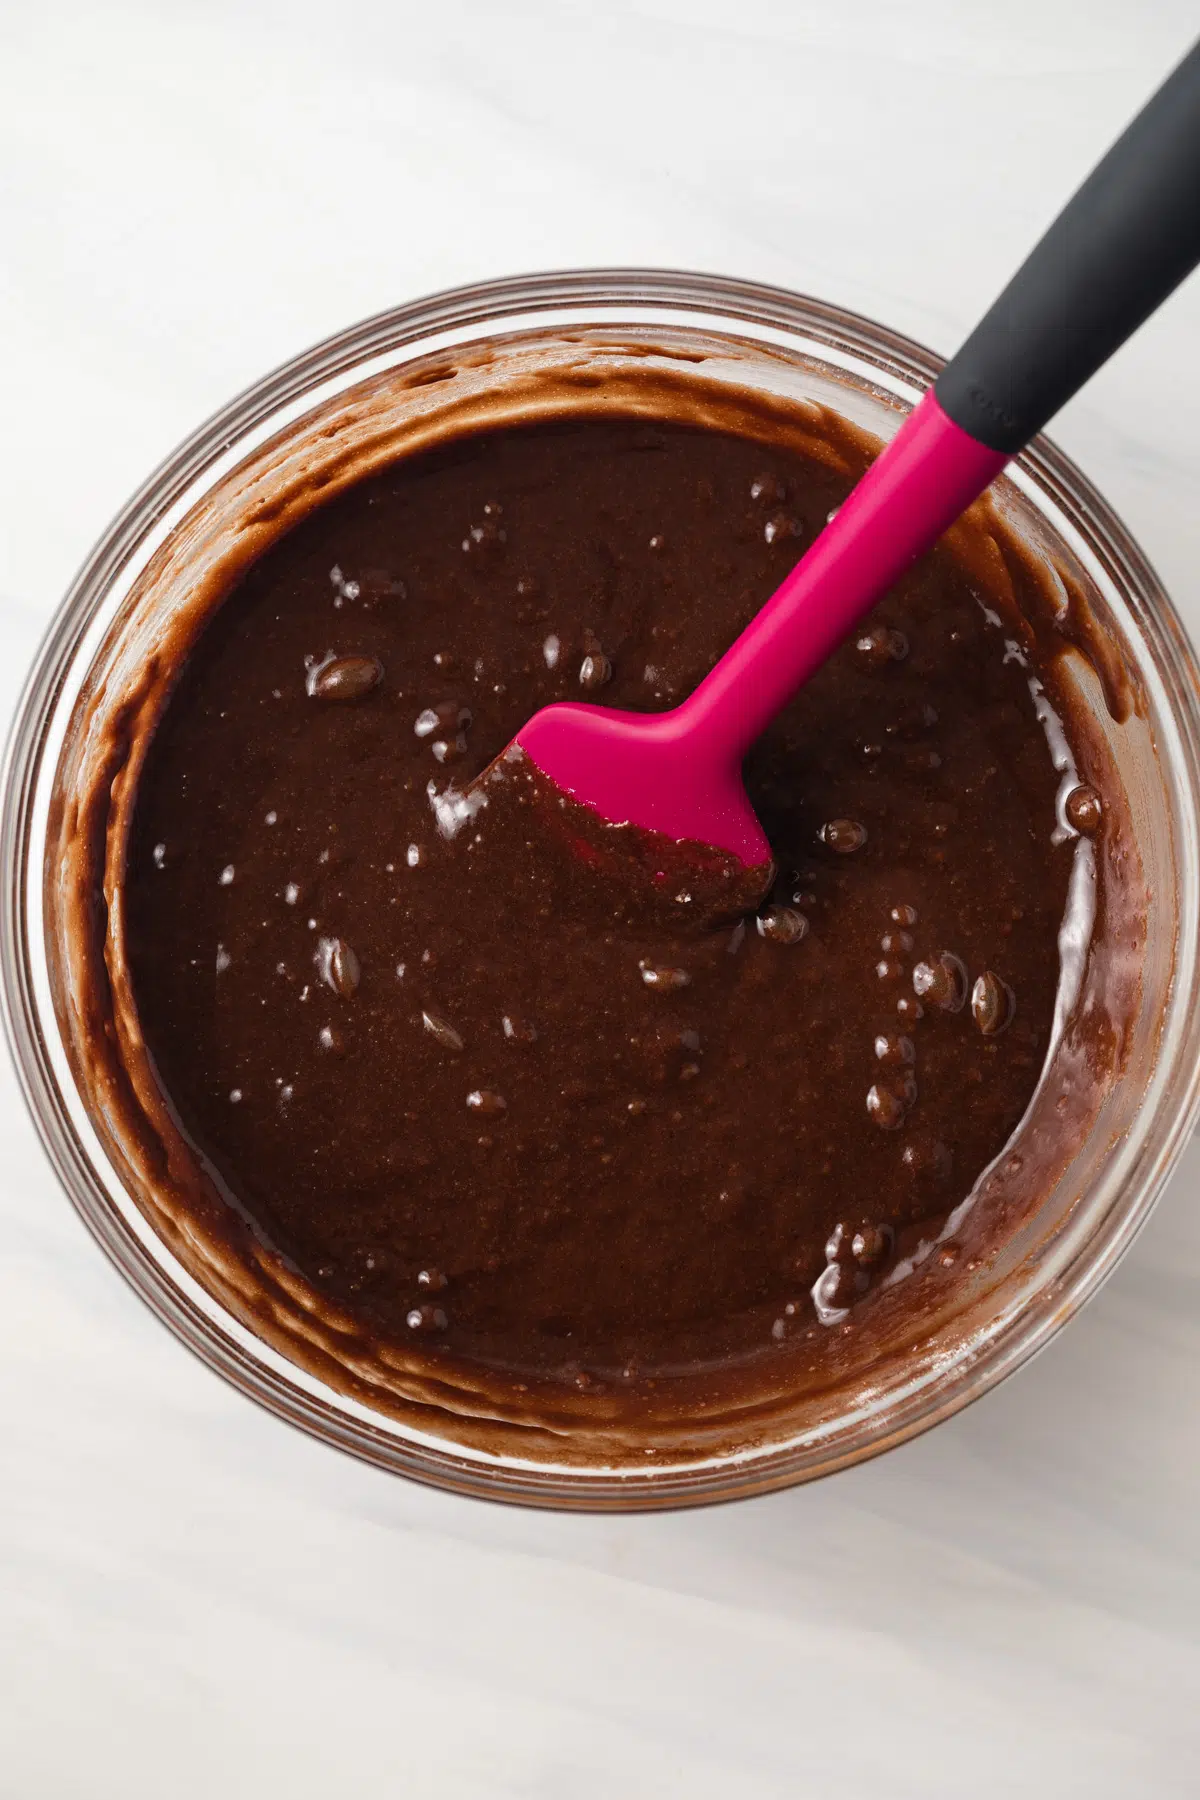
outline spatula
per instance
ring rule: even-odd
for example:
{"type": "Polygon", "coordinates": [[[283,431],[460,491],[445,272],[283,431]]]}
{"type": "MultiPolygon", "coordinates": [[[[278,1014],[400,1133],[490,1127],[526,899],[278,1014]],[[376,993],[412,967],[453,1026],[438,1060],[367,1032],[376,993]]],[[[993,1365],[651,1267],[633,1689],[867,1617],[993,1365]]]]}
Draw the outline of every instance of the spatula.
{"type": "Polygon", "coordinates": [[[992,482],[1010,460],[1200,261],[1200,49],[1197,44],[1109,151],[792,572],[686,701],[666,713],[644,714],[567,701],[543,708],[519,731],[515,743],[557,787],[609,820],[730,853],[750,869],[770,862],[768,842],[742,784],[742,761],[755,739],[888,588],[992,482]]]}

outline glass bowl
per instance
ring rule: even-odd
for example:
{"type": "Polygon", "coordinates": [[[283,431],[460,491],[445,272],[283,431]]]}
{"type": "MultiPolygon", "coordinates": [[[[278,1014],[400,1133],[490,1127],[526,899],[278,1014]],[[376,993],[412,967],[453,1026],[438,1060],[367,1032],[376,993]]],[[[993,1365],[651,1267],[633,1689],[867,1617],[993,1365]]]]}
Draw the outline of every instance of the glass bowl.
{"type": "Polygon", "coordinates": [[[1000,1254],[969,1263],[928,1294],[906,1352],[824,1395],[787,1402],[716,1447],[685,1419],[661,1452],[580,1449],[568,1414],[558,1429],[484,1437],[454,1411],[381,1402],[248,1306],[233,1274],[197,1257],[157,1204],[156,1173],[124,1140],[118,1087],[85,1056],[87,985],[68,926],[94,904],[94,888],[71,892],[60,853],[65,820],[96,781],[119,782],[121,768],[100,769],[93,722],[132,706],[166,628],[203,616],[202,598],[254,544],[248,529],[286,477],[332,493],[347,445],[377,464],[418,443],[425,428],[480,395],[512,394],[515,417],[531,367],[575,368],[600,407],[610,388],[648,368],[705,358],[705,376],[831,407],[881,439],[890,436],[940,367],[932,354],[876,324],[816,300],[725,278],[651,271],[596,271],[517,278],[437,295],[360,323],[281,367],[200,429],[143,485],[98,544],[58,610],[32,670],[9,743],[3,780],[2,1008],[20,1080],[49,1157],[86,1224],[138,1293],[179,1338],[250,1397],[329,1443],[391,1470],[475,1496],[558,1507],[649,1508],[733,1499],[825,1474],[910,1437],[970,1402],[1039,1350],[1107,1276],[1147,1216],[1191,1130],[1200,1098],[1200,855],[1200,684],[1195,658],[1173,608],[1137,547],[1083,475],[1043,438],[1021,457],[995,491],[1006,524],[1086,602],[1134,705],[1117,721],[1082,663],[1071,678],[1125,790],[1132,863],[1142,874],[1144,923],[1086,977],[1079,1005],[1102,1009],[1117,950],[1138,987],[1120,1073],[1081,1125],[1052,1117],[1057,1063],[1080,1049],[1065,1032],[1018,1134],[988,1175],[994,1207],[1021,1166],[1021,1139],[1054,1130],[1074,1147],[1036,1206],[1013,1210],[1013,1229],[1000,1254]]]}

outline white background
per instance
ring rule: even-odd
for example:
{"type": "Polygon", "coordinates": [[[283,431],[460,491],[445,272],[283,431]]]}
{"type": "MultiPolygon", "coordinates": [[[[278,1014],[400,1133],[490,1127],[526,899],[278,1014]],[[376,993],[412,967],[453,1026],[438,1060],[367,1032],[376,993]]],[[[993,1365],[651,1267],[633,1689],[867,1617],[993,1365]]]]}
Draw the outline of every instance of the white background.
{"type": "MultiPolygon", "coordinates": [[[[6,1066],[0,1073],[0,1795],[5,1800],[183,1800],[435,1795],[441,1800],[768,1800],[969,1800],[1200,1795],[1200,1156],[1191,1152],[1152,1222],[1104,1294],[1040,1360],[967,1414],[881,1461],[807,1490],[693,1515],[608,1520],[526,1514],[443,1497],[352,1464],[262,1414],[195,1362],[142,1309],[88,1239],[47,1171],[6,1066]]],[[[264,370],[359,316],[450,283],[545,267],[622,262],[696,267],[779,282],[849,304],[948,352],[1096,155],[1186,46],[1200,15],[1178,0],[608,0],[582,5],[488,0],[0,1],[0,709],[7,715],[36,641],[73,570],[118,504],[185,432],[264,370]]],[[[1106,491],[1199,629],[1200,278],[1175,298],[1057,423],[1056,436],[1106,491]]]]}

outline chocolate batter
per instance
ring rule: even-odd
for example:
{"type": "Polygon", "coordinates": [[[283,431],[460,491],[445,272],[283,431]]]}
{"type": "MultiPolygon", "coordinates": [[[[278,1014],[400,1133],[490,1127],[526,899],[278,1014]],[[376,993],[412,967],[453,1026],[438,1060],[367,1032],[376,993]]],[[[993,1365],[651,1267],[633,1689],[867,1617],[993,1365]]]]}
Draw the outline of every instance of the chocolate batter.
{"type": "Polygon", "coordinates": [[[141,775],[124,885],[128,955],[145,1042],[177,1118],[242,1222],[378,1339],[509,1376],[600,1388],[699,1367],[757,1367],[783,1342],[807,1334],[818,1357],[852,1304],[891,1278],[917,1239],[935,1232],[1010,1136],[1031,1097],[1050,1041],[1074,834],[1098,829],[1099,800],[1085,789],[1063,806],[1028,667],[1012,650],[1007,604],[942,546],[900,584],[755,748],[747,783],[777,856],[778,880],[757,912],[730,923],[626,911],[612,898],[610,826],[559,801],[526,762],[506,762],[475,804],[469,786],[538,706],[566,696],[650,710],[681,700],[764,601],[852,485],[822,462],[713,429],[595,416],[474,435],[365,479],[279,540],[240,580],[187,660],[141,775]]]}

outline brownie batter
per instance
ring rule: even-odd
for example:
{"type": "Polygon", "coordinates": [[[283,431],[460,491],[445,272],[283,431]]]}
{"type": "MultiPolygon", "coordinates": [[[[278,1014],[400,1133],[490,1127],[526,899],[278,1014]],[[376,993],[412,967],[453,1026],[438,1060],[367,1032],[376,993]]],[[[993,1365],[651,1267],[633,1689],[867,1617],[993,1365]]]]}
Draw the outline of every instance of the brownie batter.
{"type": "Polygon", "coordinates": [[[141,1030],[176,1118],[240,1221],[377,1339],[521,1381],[565,1381],[585,1391],[700,1367],[756,1367],[782,1342],[807,1333],[819,1354],[855,1302],[896,1278],[1002,1149],[1032,1097],[1054,1028],[1061,928],[1077,839],[1100,825],[1099,798],[1071,784],[1068,753],[1004,606],[943,544],[900,584],[755,747],[746,781],[778,862],[775,884],[755,912],[730,921],[625,908],[612,887],[612,852],[632,840],[560,796],[519,756],[471,787],[537,706],[566,697],[653,711],[681,701],[770,594],[852,485],[820,460],[688,424],[590,416],[475,435],[398,463],[315,511],[249,568],[188,657],[142,770],[124,884],[126,942],[141,1030]]]}

